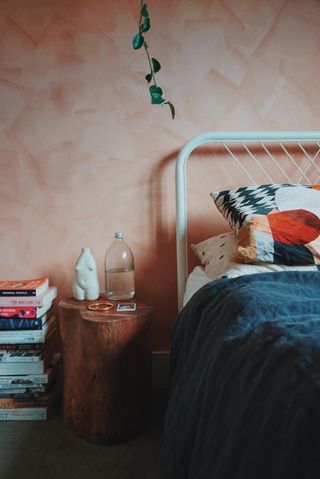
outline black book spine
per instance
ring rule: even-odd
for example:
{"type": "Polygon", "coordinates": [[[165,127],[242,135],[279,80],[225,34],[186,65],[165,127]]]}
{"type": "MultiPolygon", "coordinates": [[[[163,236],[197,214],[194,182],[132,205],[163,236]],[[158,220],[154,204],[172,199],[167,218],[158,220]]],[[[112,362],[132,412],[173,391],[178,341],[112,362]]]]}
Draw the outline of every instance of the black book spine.
{"type": "Polygon", "coordinates": [[[42,329],[42,318],[32,319],[20,318],[16,319],[12,318],[0,318],[0,331],[15,330],[38,330],[42,329]]]}
{"type": "Polygon", "coordinates": [[[1,290],[0,288],[0,296],[34,296],[36,295],[36,291],[34,290],[1,290]]]}

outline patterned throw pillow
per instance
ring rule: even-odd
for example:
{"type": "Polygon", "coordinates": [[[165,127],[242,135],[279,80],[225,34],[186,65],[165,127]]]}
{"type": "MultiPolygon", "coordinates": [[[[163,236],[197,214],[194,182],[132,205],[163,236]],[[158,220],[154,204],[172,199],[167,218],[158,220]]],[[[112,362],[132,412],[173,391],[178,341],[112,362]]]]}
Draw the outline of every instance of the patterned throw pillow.
{"type": "Polygon", "coordinates": [[[192,249],[201,262],[209,278],[214,279],[222,277],[229,266],[231,259],[236,252],[237,242],[236,236],[234,232],[227,232],[222,234],[211,237],[196,244],[191,244],[192,249]]]}
{"type": "MultiPolygon", "coordinates": [[[[234,261],[234,257],[237,251],[237,240],[234,232],[228,232],[226,233],[211,237],[196,244],[192,244],[191,247],[203,266],[207,279],[215,280],[219,278],[232,278],[250,274],[265,273],[288,271],[320,271],[320,266],[314,265],[295,265],[291,266],[280,264],[261,263],[249,264],[245,264],[234,261]]],[[[193,279],[198,280],[198,275],[193,279]]]]}
{"type": "Polygon", "coordinates": [[[211,194],[219,210],[228,221],[231,227],[237,233],[238,243],[236,260],[245,263],[265,262],[292,265],[320,264],[320,185],[282,184],[268,184],[263,185],[243,187],[211,194]]]}

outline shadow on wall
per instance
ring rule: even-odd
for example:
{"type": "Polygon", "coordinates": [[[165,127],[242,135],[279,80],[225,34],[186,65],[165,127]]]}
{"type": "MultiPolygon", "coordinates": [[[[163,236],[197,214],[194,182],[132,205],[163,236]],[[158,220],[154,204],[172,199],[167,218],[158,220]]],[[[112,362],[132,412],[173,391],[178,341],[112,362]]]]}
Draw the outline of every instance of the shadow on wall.
{"type": "Polygon", "coordinates": [[[174,166],[178,151],[175,151],[161,160],[152,172],[149,181],[149,222],[151,226],[152,235],[151,243],[148,247],[149,255],[143,257],[136,271],[136,289],[140,297],[150,300],[154,306],[153,343],[153,349],[157,351],[170,349],[170,329],[177,315],[176,257],[176,251],[174,201],[174,166]],[[169,204],[172,198],[173,204],[169,204]]]}
{"type": "MultiPolygon", "coordinates": [[[[150,207],[149,220],[152,227],[152,244],[148,246],[149,255],[145,256],[136,270],[136,289],[139,296],[151,300],[155,308],[153,331],[153,340],[154,350],[168,350],[170,346],[170,333],[171,327],[177,315],[177,284],[176,279],[177,275],[176,260],[176,235],[175,172],[175,165],[179,150],[176,150],[161,160],[151,174],[149,183],[150,191],[150,207]]],[[[190,197],[190,205],[188,219],[188,243],[196,242],[215,234],[217,227],[221,231],[226,230],[226,225],[214,225],[212,200],[210,199],[209,192],[205,193],[199,175],[192,175],[192,167],[191,174],[188,178],[188,197],[190,197]],[[197,214],[197,204],[206,203],[207,211],[212,213],[212,223],[208,221],[208,217],[197,214]],[[202,198],[198,202],[197,192],[202,192],[202,198]],[[196,203],[196,208],[192,208],[192,203],[196,203]]],[[[213,153],[212,148],[201,147],[197,149],[197,154],[193,154],[191,163],[197,168],[203,159],[207,160],[213,153]]],[[[190,271],[197,263],[190,246],[188,250],[190,271]]],[[[205,171],[202,176],[206,176],[205,171]]]]}

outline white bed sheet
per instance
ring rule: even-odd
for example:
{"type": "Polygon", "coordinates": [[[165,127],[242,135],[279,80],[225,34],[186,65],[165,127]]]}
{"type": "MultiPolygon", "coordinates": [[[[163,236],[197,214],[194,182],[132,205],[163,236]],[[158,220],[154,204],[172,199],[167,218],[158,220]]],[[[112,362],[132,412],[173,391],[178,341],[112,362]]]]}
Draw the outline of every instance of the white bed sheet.
{"type": "Polygon", "coordinates": [[[203,286],[212,280],[207,275],[203,267],[201,266],[196,266],[193,270],[189,275],[187,280],[186,287],[183,300],[183,306],[185,306],[192,296],[203,286]]]}
{"type": "Polygon", "coordinates": [[[222,277],[226,277],[233,278],[245,275],[261,273],[272,273],[292,270],[299,271],[319,271],[320,269],[319,265],[291,266],[272,264],[247,264],[228,262],[229,267],[224,270],[222,270],[218,276],[214,278],[210,277],[202,266],[196,266],[193,271],[189,274],[186,285],[183,301],[183,306],[185,306],[192,296],[203,286],[209,282],[222,277]]]}

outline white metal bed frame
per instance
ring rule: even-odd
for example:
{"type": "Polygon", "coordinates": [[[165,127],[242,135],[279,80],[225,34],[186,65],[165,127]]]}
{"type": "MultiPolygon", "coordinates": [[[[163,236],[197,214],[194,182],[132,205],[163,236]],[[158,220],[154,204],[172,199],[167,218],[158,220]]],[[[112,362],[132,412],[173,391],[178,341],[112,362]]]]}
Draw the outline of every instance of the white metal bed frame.
{"type": "Polygon", "coordinates": [[[232,150],[232,145],[240,145],[249,156],[254,160],[269,182],[274,182],[259,160],[257,159],[252,151],[252,145],[257,145],[264,150],[268,158],[270,158],[283,175],[288,182],[292,182],[283,169],[268,147],[271,145],[278,145],[283,153],[294,165],[300,174],[300,179],[296,183],[304,182],[309,183],[308,173],[312,169],[317,171],[318,177],[313,183],[318,183],[320,178],[320,167],[316,162],[320,157],[320,131],[284,131],[272,132],[258,131],[252,132],[239,131],[237,132],[210,132],[198,135],[190,139],[183,147],[180,151],[176,163],[176,237],[178,304],[179,311],[182,307],[188,272],[187,225],[187,196],[186,169],[187,161],[190,155],[198,146],[210,143],[213,144],[220,144],[228,153],[253,184],[256,184],[252,177],[232,150]],[[286,144],[294,144],[300,149],[302,154],[307,158],[308,162],[307,166],[302,169],[297,163],[286,147],[286,144]],[[316,153],[312,156],[306,151],[305,144],[313,143],[316,147],[316,153]]]}

